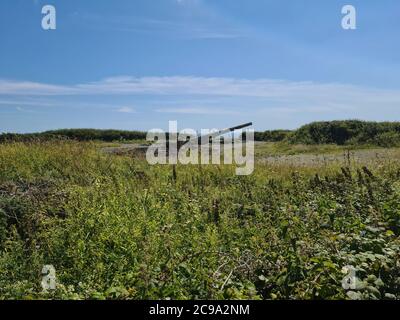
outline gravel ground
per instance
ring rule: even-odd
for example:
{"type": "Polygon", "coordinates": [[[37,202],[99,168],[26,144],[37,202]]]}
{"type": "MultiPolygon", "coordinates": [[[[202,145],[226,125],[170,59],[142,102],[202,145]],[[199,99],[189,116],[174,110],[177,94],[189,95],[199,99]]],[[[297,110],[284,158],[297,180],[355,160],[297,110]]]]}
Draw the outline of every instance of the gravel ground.
{"type": "MultiPolygon", "coordinates": [[[[400,161],[400,149],[367,149],[365,150],[355,150],[348,152],[343,152],[316,154],[277,155],[272,156],[266,155],[257,156],[257,162],[276,165],[280,165],[284,164],[296,166],[321,166],[331,164],[346,165],[350,163],[365,165],[374,162],[385,162],[392,161],[396,162],[400,161]]],[[[121,155],[128,154],[134,155],[141,154],[146,154],[147,146],[139,144],[123,144],[117,147],[107,147],[100,149],[105,153],[121,155]]]]}
{"type": "Polygon", "coordinates": [[[400,149],[370,149],[368,150],[358,150],[347,152],[327,154],[308,154],[288,155],[270,156],[260,157],[258,160],[263,163],[272,164],[285,164],[299,166],[318,166],[331,164],[346,165],[350,163],[363,165],[375,162],[400,161],[400,149]]]}

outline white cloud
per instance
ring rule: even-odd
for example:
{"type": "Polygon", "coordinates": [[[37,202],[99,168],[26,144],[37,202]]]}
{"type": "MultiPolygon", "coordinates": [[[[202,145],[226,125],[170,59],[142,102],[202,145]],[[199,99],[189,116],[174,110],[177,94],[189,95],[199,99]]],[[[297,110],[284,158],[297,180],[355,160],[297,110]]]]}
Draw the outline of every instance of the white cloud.
{"type": "MultiPolygon", "coordinates": [[[[0,96],[7,96],[8,101],[13,96],[61,96],[65,95],[86,96],[94,95],[129,96],[147,95],[152,97],[175,96],[190,98],[197,97],[215,100],[223,98],[240,99],[250,102],[242,108],[251,108],[251,100],[256,98],[258,107],[261,103],[268,107],[287,112],[293,110],[309,112],[347,111],[356,109],[363,110],[375,108],[390,110],[397,110],[400,106],[400,90],[393,90],[335,83],[300,82],[271,79],[210,78],[185,76],[163,77],[136,77],[124,76],[108,78],[95,82],[78,84],[67,86],[24,81],[16,81],[0,80],[0,96]]],[[[174,104],[171,109],[163,109],[163,112],[202,114],[220,112],[218,109],[181,106],[184,109],[177,109],[174,104]]],[[[119,112],[130,113],[135,110],[128,107],[119,108],[119,112]]]]}
{"type": "Polygon", "coordinates": [[[186,108],[164,108],[156,109],[155,112],[162,113],[186,114],[201,115],[236,115],[240,113],[233,111],[219,108],[215,108],[193,107],[188,107],[190,108],[184,107],[186,108]]]}
{"type": "Polygon", "coordinates": [[[79,93],[77,88],[59,85],[54,85],[35,82],[27,81],[0,80],[0,95],[28,95],[26,96],[35,95],[64,95],[75,94],[79,93]]]}
{"type": "Polygon", "coordinates": [[[28,109],[18,106],[14,108],[19,112],[24,113],[34,113],[37,111],[28,109]]]}
{"type": "Polygon", "coordinates": [[[122,113],[136,113],[136,112],[133,108],[129,107],[122,107],[118,109],[117,108],[117,112],[122,113]]]}

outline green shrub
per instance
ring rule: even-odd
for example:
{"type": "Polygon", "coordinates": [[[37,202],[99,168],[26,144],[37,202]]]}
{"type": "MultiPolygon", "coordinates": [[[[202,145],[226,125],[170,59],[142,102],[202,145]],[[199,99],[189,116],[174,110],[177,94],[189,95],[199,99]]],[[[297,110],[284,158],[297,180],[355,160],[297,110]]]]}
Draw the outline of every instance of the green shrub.
{"type": "Polygon", "coordinates": [[[370,122],[355,120],[349,120],[347,121],[315,122],[304,126],[295,131],[288,139],[293,143],[318,144],[339,144],[337,145],[353,144],[357,145],[362,144],[372,144],[385,146],[385,147],[398,145],[400,141],[400,122],[370,122]]]}
{"type": "Polygon", "coordinates": [[[234,176],[234,166],[177,166],[174,180],[171,166],[150,166],[145,161],[127,156],[111,156],[99,152],[94,143],[63,141],[42,143],[13,143],[0,145],[0,229],[2,233],[0,247],[0,299],[49,299],[353,299],[400,299],[399,267],[400,255],[399,220],[399,164],[394,162],[375,162],[369,167],[340,168],[336,165],[302,168],[278,164],[274,166],[258,163],[253,176],[243,177],[234,176]],[[40,284],[42,267],[49,264],[56,268],[57,290],[43,294],[40,284]],[[358,286],[350,291],[342,288],[343,268],[350,265],[356,269],[358,286]]]}

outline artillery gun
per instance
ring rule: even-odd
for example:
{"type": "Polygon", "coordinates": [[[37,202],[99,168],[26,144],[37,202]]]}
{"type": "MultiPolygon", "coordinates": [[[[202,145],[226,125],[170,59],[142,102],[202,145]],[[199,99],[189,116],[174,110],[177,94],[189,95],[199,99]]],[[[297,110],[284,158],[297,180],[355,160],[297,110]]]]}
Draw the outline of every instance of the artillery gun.
{"type": "MultiPolygon", "coordinates": [[[[251,122],[220,130],[204,135],[200,136],[188,137],[188,139],[184,141],[179,141],[177,138],[175,143],[178,153],[181,147],[190,143],[200,145],[198,146],[203,146],[209,143],[214,139],[228,133],[232,133],[236,130],[243,129],[252,126],[252,122],[251,122]]],[[[137,156],[141,155],[145,155],[149,147],[150,146],[146,144],[140,145],[127,144],[119,147],[115,147],[105,148],[102,150],[108,153],[125,154],[131,154],[137,156]]],[[[169,136],[167,132],[166,137],[166,151],[168,155],[170,146],[169,136]]]]}
{"type": "MultiPolygon", "coordinates": [[[[236,130],[238,130],[246,128],[252,126],[252,122],[247,123],[243,124],[237,126],[220,130],[213,132],[211,132],[208,134],[200,136],[197,137],[197,136],[190,138],[185,141],[180,141],[178,140],[176,141],[177,147],[178,152],[182,146],[189,144],[196,144],[200,146],[208,144],[212,142],[212,140],[223,135],[228,133],[232,133],[236,130]]],[[[167,153],[169,149],[169,144],[170,142],[168,138],[167,141],[167,153]]]]}

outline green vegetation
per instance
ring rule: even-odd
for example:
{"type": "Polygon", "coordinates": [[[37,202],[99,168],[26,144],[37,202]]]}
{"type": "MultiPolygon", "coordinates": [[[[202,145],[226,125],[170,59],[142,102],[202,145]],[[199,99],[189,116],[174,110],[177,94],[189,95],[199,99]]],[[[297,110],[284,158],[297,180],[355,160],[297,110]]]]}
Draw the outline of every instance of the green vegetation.
{"type": "Polygon", "coordinates": [[[254,140],[257,141],[274,142],[283,141],[288,138],[292,131],[288,130],[267,130],[269,131],[259,132],[255,132],[254,136],[254,140]]]}
{"type": "Polygon", "coordinates": [[[150,166],[143,160],[125,156],[108,155],[100,152],[98,143],[67,141],[25,143],[3,143],[0,148],[0,299],[17,299],[59,298],[64,299],[244,299],[400,299],[400,165],[398,159],[379,159],[367,167],[351,163],[346,167],[336,164],[302,167],[280,163],[272,165],[257,163],[254,174],[246,177],[235,176],[233,166],[177,166],[175,176],[170,166],[150,166]],[[54,292],[42,293],[40,285],[42,267],[47,264],[55,265],[58,285],[54,292]],[[357,271],[356,289],[348,290],[341,288],[347,265],[353,265],[357,271]]]}
{"type": "Polygon", "coordinates": [[[264,155],[273,156],[287,155],[310,154],[317,154],[340,153],[345,152],[352,149],[360,149],[362,146],[352,148],[351,146],[340,146],[333,144],[310,145],[302,144],[292,144],[285,141],[280,142],[259,142],[255,149],[256,155],[261,156],[266,156],[264,155]]]}
{"type": "Polygon", "coordinates": [[[298,129],[293,131],[283,130],[268,131],[255,133],[255,140],[260,141],[275,142],[279,141],[294,144],[316,145],[314,144],[328,144],[357,146],[364,145],[386,147],[396,147],[400,146],[400,122],[370,122],[355,120],[348,120],[344,121],[316,122],[305,125],[298,129]]]}
{"type": "Polygon", "coordinates": [[[400,122],[369,122],[354,120],[349,120],[347,121],[317,122],[306,125],[298,129],[289,137],[289,141],[293,143],[314,144],[327,144],[350,145],[355,145],[368,144],[386,147],[400,146],[400,122]]]}
{"type": "MultiPolygon", "coordinates": [[[[347,120],[345,121],[316,122],[306,125],[294,131],[286,130],[275,130],[260,132],[255,132],[255,141],[274,142],[283,142],[287,144],[297,144],[310,145],[331,144],[353,146],[361,146],[400,147],[400,122],[370,122],[355,120],[347,120]]],[[[105,130],[85,129],[61,129],[63,130],[48,131],[40,133],[24,134],[18,134],[8,133],[0,134],[0,143],[9,142],[25,142],[38,141],[61,140],[65,139],[81,141],[103,141],[108,142],[121,141],[146,140],[146,133],[138,131],[105,130]]]]}
{"type": "Polygon", "coordinates": [[[146,132],[134,131],[110,130],[82,129],[62,129],[60,130],[48,131],[40,133],[23,134],[5,133],[0,135],[0,143],[5,142],[26,142],[39,141],[60,140],[67,139],[81,141],[91,141],[96,140],[109,142],[125,140],[142,140],[146,139],[146,132]]]}

